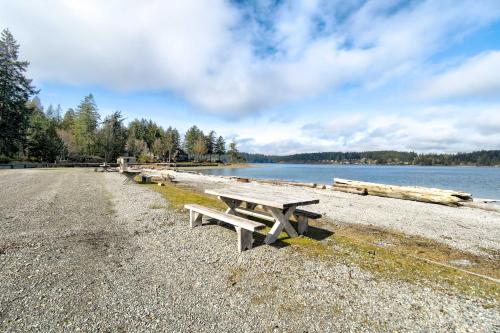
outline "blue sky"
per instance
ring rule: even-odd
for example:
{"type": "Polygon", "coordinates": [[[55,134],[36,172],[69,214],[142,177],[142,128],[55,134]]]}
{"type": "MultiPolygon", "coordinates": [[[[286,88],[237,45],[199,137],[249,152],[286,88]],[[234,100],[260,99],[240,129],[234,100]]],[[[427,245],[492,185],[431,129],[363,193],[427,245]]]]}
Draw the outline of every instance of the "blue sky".
{"type": "Polygon", "coordinates": [[[213,129],[228,139],[236,139],[242,151],[283,154],[313,151],[350,151],[392,149],[425,152],[453,152],[483,149],[500,149],[500,2],[496,0],[456,1],[334,1],[227,1],[219,0],[170,2],[155,0],[145,2],[121,0],[46,1],[1,0],[0,28],[9,28],[21,45],[21,58],[31,61],[29,74],[41,90],[40,97],[44,105],[59,104],[64,108],[75,107],[86,94],[93,93],[102,115],[119,109],[128,121],[137,118],[150,118],[164,126],[173,125],[183,132],[194,123],[206,131],[213,129]]]}

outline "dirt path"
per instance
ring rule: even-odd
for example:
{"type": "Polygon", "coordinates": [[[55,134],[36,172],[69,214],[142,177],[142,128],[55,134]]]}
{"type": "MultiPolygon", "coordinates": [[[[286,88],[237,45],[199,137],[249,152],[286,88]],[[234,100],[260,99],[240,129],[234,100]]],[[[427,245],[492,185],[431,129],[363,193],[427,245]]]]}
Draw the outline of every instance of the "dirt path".
{"type": "Polygon", "coordinates": [[[109,195],[105,190],[103,176],[87,172],[40,170],[17,171],[14,178],[4,174],[0,176],[0,214],[2,222],[0,226],[0,264],[1,268],[0,319],[0,330],[8,328],[21,330],[37,328],[43,331],[63,327],[89,325],[104,328],[106,324],[98,322],[99,312],[104,309],[97,305],[106,301],[107,297],[115,292],[113,283],[109,276],[117,271],[124,260],[133,255],[128,231],[116,222],[109,195]],[[89,321],[89,313],[93,319],[89,321]]]}
{"type": "Polygon", "coordinates": [[[169,205],[156,193],[138,185],[123,185],[120,174],[99,174],[89,170],[68,169],[64,170],[17,170],[0,172],[0,332],[51,331],[184,331],[436,331],[493,331],[500,320],[497,306],[476,298],[401,282],[376,279],[370,274],[339,260],[326,262],[308,256],[291,246],[283,248],[259,246],[240,255],[236,251],[236,237],[233,230],[212,224],[190,230],[187,225],[187,216],[165,208],[169,205]]]}

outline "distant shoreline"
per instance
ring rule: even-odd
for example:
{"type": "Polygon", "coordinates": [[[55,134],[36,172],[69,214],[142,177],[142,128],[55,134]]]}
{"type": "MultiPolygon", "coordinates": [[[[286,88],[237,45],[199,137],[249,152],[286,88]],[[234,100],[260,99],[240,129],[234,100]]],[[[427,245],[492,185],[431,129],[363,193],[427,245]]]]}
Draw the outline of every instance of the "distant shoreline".
{"type": "Polygon", "coordinates": [[[250,162],[247,164],[286,164],[309,165],[323,165],[340,166],[344,165],[349,166],[400,166],[426,167],[466,167],[475,168],[479,167],[488,168],[500,168],[500,165],[455,165],[436,164],[432,165],[420,164],[414,164],[392,163],[337,163],[315,162],[313,161],[309,162],[305,162],[292,161],[288,162],[250,162]]]}
{"type": "Polygon", "coordinates": [[[318,152],[294,154],[290,155],[270,155],[243,153],[241,154],[247,161],[252,163],[259,162],[282,163],[313,164],[319,164],[380,165],[410,165],[433,166],[493,166],[500,167],[500,150],[484,150],[465,153],[425,153],[425,154],[413,152],[388,150],[389,151],[380,151],[324,152],[318,152]]]}

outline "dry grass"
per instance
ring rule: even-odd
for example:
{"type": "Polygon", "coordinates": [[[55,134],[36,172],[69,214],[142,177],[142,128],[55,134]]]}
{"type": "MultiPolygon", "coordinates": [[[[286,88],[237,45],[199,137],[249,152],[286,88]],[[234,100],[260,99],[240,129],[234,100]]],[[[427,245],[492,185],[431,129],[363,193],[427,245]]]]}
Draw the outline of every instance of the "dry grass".
{"type": "Polygon", "coordinates": [[[215,208],[221,210],[225,210],[226,207],[224,203],[217,199],[206,195],[201,193],[196,192],[186,187],[172,183],[167,183],[162,186],[158,186],[155,184],[146,184],[144,185],[162,194],[166,198],[169,203],[170,207],[174,209],[179,210],[183,209],[184,205],[190,203],[198,204],[209,207],[215,208]]]}

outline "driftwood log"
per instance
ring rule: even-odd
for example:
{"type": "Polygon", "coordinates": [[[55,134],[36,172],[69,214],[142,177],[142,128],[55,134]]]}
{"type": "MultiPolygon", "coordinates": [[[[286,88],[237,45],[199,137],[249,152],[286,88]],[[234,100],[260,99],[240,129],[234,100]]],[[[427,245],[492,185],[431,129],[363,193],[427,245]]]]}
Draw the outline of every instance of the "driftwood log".
{"type": "Polygon", "coordinates": [[[278,185],[286,185],[303,187],[316,188],[316,187],[321,188],[321,186],[319,186],[315,183],[296,182],[277,180],[276,180],[256,179],[253,179],[254,182],[260,183],[278,185]]]}
{"type": "Polygon", "coordinates": [[[472,195],[465,192],[422,187],[389,185],[334,178],[334,182],[332,188],[333,190],[359,194],[380,196],[401,199],[425,202],[445,205],[450,206],[459,206],[461,202],[472,201],[472,195]]]}

